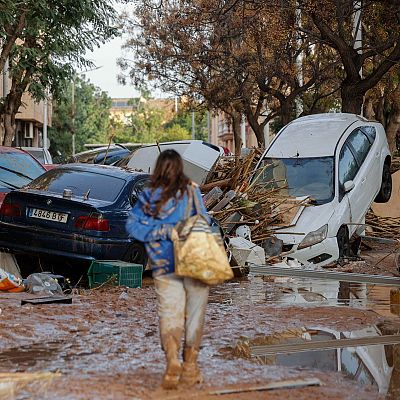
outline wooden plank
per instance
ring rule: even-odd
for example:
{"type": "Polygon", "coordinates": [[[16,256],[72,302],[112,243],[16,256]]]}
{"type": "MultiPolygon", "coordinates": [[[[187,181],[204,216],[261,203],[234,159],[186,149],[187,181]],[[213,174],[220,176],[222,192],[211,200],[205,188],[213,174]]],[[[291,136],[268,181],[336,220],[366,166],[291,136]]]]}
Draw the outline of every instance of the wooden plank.
{"type": "Polygon", "coordinates": [[[284,389],[297,388],[311,386],[321,386],[321,381],[316,378],[307,378],[309,379],[287,380],[274,382],[264,385],[251,386],[247,387],[237,388],[231,388],[211,391],[207,392],[207,395],[221,395],[239,393],[258,391],[267,391],[271,390],[284,389]]]}

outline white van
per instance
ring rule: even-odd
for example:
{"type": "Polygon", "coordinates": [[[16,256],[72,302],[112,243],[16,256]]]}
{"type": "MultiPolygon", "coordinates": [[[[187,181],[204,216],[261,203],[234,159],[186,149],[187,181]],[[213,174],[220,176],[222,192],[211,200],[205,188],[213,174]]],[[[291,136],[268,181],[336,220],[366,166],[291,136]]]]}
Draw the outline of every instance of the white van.
{"type": "Polygon", "coordinates": [[[309,196],[312,205],[304,208],[290,227],[286,227],[281,235],[276,229],[276,236],[284,242],[283,250],[289,252],[288,256],[304,263],[310,262],[322,266],[349,254],[349,240],[354,233],[361,234],[364,230],[365,216],[373,201],[386,203],[390,198],[392,186],[390,170],[391,158],[384,128],[380,123],[369,121],[357,115],[341,113],[328,113],[306,116],[295,120],[282,128],[263,155],[258,165],[262,172],[255,176],[258,184],[268,187],[281,188],[282,193],[297,197],[309,196]]]}
{"type": "Polygon", "coordinates": [[[168,149],[172,149],[178,152],[181,156],[183,160],[184,170],[185,174],[193,181],[200,185],[204,183],[208,175],[220,157],[224,155],[224,150],[218,146],[199,140],[184,140],[180,141],[166,142],[157,144],[147,145],[139,148],[126,158],[115,165],[124,167],[152,174],[159,154],[163,151],[168,149]]]}

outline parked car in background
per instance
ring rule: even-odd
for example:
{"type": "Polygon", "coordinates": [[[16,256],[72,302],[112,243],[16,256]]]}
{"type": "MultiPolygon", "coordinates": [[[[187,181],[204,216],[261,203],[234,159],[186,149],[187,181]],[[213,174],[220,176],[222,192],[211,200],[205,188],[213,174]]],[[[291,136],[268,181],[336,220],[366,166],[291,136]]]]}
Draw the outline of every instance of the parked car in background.
{"type": "Polygon", "coordinates": [[[42,165],[53,164],[52,156],[51,155],[48,149],[39,147],[18,147],[21,149],[29,153],[37,159],[42,165]]]}
{"type": "Polygon", "coordinates": [[[225,155],[224,148],[199,140],[183,140],[181,141],[165,142],[157,144],[143,146],[133,152],[128,156],[116,163],[117,166],[129,168],[134,170],[143,171],[148,173],[152,173],[157,159],[160,152],[168,149],[172,149],[178,152],[181,156],[183,160],[185,174],[193,181],[200,185],[205,181],[208,175],[220,157],[225,155]]]}
{"type": "Polygon", "coordinates": [[[100,147],[95,149],[85,151],[71,156],[67,161],[67,163],[87,163],[98,164],[111,165],[115,163],[130,154],[130,150],[123,146],[118,144],[112,144],[114,145],[100,147]]]}
{"type": "Polygon", "coordinates": [[[30,154],[20,149],[9,147],[0,146],[0,204],[2,203],[6,194],[12,190],[20,188],[29,183],[34,179],[46,172],[45,168],[30,154]]]}
{"type": "Polygon", "coordinates": [[[355,234],[361,235],[364,230],[365,216],[373,201],[380,202],[387,202],[391,195],[392,184],[390,170],[391,158],[384,128],[380,123],[369,121],[357,115],[341,113],[330,113],[307,116],[297,119],[282,128],[265,152],[257,168],[261,168],[254,178],[260,186],[282,189],[281,193],[296,197],[310,197],[311,205],[300,209],[289,227],[276,231],[276,236],[284,242],[283,250],[290,253],[288,257],[294,258],[303,263],[311,262],[318,265],[325,265],[349,254],[349,239],[355,234]]]}
{"type": "Polygon", "coordinates": [[[20,190],[15,190],[7,195],[0,209],[0,248],[10,250],[16,253],[59,256],[77,260],[113,259],[140,263],[146,265],[147,257],[143,245],[128,237],[125,226],[128,215],[140,192],[150,179],[147,174],[130,172],[120,168],[109,166],[85,164],[65,164],[45,173],[20,190]]]}

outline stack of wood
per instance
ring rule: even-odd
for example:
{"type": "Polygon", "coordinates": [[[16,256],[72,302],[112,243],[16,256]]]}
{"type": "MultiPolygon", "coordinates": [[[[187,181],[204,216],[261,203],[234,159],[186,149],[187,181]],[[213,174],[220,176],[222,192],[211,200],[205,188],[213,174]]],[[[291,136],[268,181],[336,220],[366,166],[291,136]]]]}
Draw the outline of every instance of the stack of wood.
{"type": "Polygon", "coordinates": [[[368,235],[392,239],[400,238],[400,217],[384,217],[376,215],[371,209],[366,216],[366,223],[368,231],[368,235]]]}
{"type": "Polygon", "coordinates": [[[263,152],[259,149],[253,149],[246,157],[222,157],[205,183],[200,189],[205,193],[204,200],[206,206],[211,215],[216,219],[227,234],[233,234],[236,227],[240,225],[248,225],[251,230],[251,242],[261,242],[271,236],[276,228],[289,227],[299,210],[308,204],[308,199],[301,201],[288,195],[283,184],[276,185],[272,182],[261,182],[254,178],[262,174],[267,166],[262,166],[255,170],[263,152]]]}

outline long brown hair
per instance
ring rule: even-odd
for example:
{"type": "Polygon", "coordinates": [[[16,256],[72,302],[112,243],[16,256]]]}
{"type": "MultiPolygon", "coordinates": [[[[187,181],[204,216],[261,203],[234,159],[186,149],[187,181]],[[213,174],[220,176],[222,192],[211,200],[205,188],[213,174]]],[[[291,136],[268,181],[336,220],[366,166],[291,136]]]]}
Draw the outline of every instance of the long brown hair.
{"type": "Polygon", "coordinates": [[[158,214],[163,206],[170,198],[176,197],[181,198],[187,190],[187,186],[190,181],[183,171],[183,162],[181,156],[174,150],[170,149],[161,152],[157,160],[156,165],[151,180],[150,186],[152,189],[161,188],[162,191],[160,199],[156,203],[156,214],[158,214]]]}

